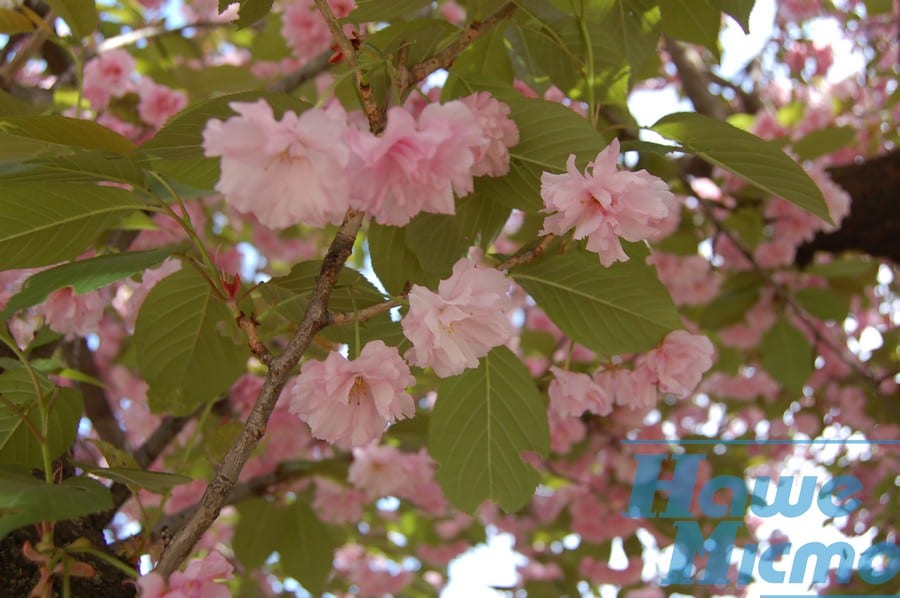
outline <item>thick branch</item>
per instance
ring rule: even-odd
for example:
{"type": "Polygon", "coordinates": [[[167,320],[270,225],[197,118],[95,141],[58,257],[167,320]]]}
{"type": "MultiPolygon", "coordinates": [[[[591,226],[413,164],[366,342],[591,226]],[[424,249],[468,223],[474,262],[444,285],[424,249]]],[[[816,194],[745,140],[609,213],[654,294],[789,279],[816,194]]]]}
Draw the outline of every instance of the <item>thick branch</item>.
{"type": "Polygon", "coordinates": [[[688,45],[665,37],[665,45],[678,71],[684,92],[691,101],[696,111],[701,114],[723,121],[729,114],[726,105],[709,90],[710,79],[708,73],[708,68],[697,50],[688,45]]]}
{"type": "Polygon", "coordinates": [[[833,180],[850,194],[852,198],[850,214],[836,231],[817,234],[815,238],[798,249],[796,263],[801,266],[808,264],[817,250],[832,253],[856,250],[875,257],[886,258],[900,265],[900,201],[900,149],[882,156],[868,160],[860,164],[853,164],[828,169],[833,180]]]}

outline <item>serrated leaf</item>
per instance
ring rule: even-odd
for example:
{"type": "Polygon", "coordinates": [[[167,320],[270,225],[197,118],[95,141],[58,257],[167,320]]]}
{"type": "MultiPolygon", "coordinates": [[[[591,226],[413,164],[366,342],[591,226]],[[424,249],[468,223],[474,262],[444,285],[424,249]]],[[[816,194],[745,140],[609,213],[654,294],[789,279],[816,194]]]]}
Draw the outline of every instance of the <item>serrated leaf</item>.
{"type": "Polygon", "coordinates": [[[127,212],[141,209],[145,207],[133,193],[121,189],[103,186],[46,182],[42,183],[6,183],[0,196],[0,269],[46,266],[76,257],[105,230],[111,227],[127,212]]]}
{"type": "Polygon", "coordinates": [[[236,24],[238,28],[246,27],[258,21],[267,15],[271,9],[273,4],[273,0],[240,0],[238,17],[236,24]]]}
{"type": "Polygon", "coordinates": [[[42,521],[60,521],[79,517],[113,508],[112,497],[108,488],[96,481],[85,477],[77,477],[66,479],[60,484],[48,484],[31,476],[29,471],[16,468],[0,468],[0,538],[4,537],[13,530],[42,521]]]}
{"type": "Polygon", "coordinates": [[[214,294],[208,282],[192,268],[185,268],[161,281],[151,290],[141,308],[136,321],[134,339],[139,370],[149,386],[148,395],[151,410],[156,413],[164,412],[175,415],[185,415],[221,394],[245,371],[249,351],[244,344],[236,345],[228,332],[235,326],[229,310],[214,294]]]}
{"type": "Polygon", "coordinates": [[[829,213],[820,189],[801,167],[774,144],[720,121],[695,113],[682,112],[665,116],[650,128],[667,138],[681,143],[684,149],[735,174],[764,191],[791,202],[831,223],[829,213]]]}
{"type": "Polygon", "coordinates": [[[130,488],[141,488],[157,494],[162,494],[170,490],[174,486],[191,482],[191,478],[177,474],[164,472],[150,471],[138,468],[126,467],[119,467],[101,468],[79,463],[79,467],[96,476],[124,484],[130,488]]]}
{"type": "Polygon", "coordinates": [[[530,374],[518,358],[507,347],[498,347],[482,359],[478,368],[468,370],[461,375],[444,380],[439,387],[438,398],[429,423],[429,452],[439,465],[436,478],[450,501],[459,509],[472,514],[485,499],[495,501],[505,512],[515,512],[529,502],[540,478],[538,472],[521,460],[521,453],[531,450],[545,457],[549,450],[549,431],[545,406],[530,374]]]}
{"type": "MultiPolygon", "coordinates": [[[[4,371],[0,376],[0,458],[0,464],[17,465],[44,469],[41,444],[23,419],[23,413],[39,433],[43,433],[39,399],[31,378],[24,368],[4,371]]],[[[75,439],[83,405],[81,394],[75,390],[56,387],[42,375],[37,374],[43,397],[49,413],[47,434],[45,440],[48,445],[51,458],[55,459],[69,449],[75,439]]]]}
{"type": "Polygon", "coordinates": [[[86,37],[98,27],[99,23],[99,18],[94,0],[46,0],[55,14],[64,20],[76,38],[81,38],[86,37]]]}
{"type": "Polygon", "coordinates": [[[0,34],[10,35],[10,34],[31,32],[34,28],[33,24],[26,16],[19,12],[13,10],[2,8],[0,11],[0,34]]]}
{"type": "Polygon", "coordinates": [[[0,130],[11,134],[60,145],[107,151],[115,154],[124,155],[131,153],[135,147],[133,143],[123,136],[95,122],[56,115],[27,115],[3,117],[0,121],[0,130]]]}
{"type": "Polygon", "coordinates": [[[248,571],[260,567],[278,546],[282,543],[286,530],[285,520],[286,516],[285,511],[269,501],[260,498],[241,502],[238,507],[240,517],[235,529],[232,545],[236,556],[248,571]]]}
{"type": "Polygon", "coordinates": [[[64,264],[38,273],[25,280],[20,291],[9,300],[6,306],[0,313],[0,321],[17,311],[41,303],[55,290],[70,286],[77,295],[90,292],[155,266],[171,255],[173,248],[162,248],[153,250],[105,255],[64,264]]]}
{"type": "MultiPolygon", "coordinates": [[[[322,261],[304,261],[295,265],[287,275],[269,280],[257,288],[268,309],[277,311],[286,321],[298,322],[302,319],[315,286],[315,281],[321,269],[322,261]]],[[[385,298],[361,273],[349,268],[342,268],[329,300],[329,310],[335,312],[349,312],[383,302],[385,298]]]]}
{"type": "Polygon", "coordinates": [[[414,16],[420,9],[429,4],[429,0],[394,0],[387,2],[380,0],[358,0],[355,9],[348,15],[347,20],[354,23],[373,22],[385,22],[392,21],[398,18],[414,16]]]}
{"type": "Polygon", "coordinates": [[[756,0],[713,0],[714,4],[721,10],[730,16],[734,18],[736,22],[740,25],[745,34],[750,34],[749,21],[750,16],[756,0]]]}
{"type": "Polygon", "coordinates": [[[759,299],[761,286],[763,282],[760,276],[754,272],[742,272],[733,276],[724,282],[718,295],[711,303],[701,308],[698,323],[705,328],[717,329],[741,321],[744,315],[759,299]]]}
{"type": "Polygon", "coordinates": [[[702,45],[708,49],[717,57],[719,56],[718,37],[721,21],[721,13],[719,9],[711,4],[709,0],[659,0],[662,17],[662,29],[664,33],[675,39],[702,45]]]}
{"type": "Polygon", "coordinates": [[[811,160],[836,151],[848,145],[855,140],[857,133],[856,129],[850,126],[832,126],[814,130],[792,144],[792,150],[800,160],[811,160]]]}
{"type": "Polygon", "coordinates": [[[787,390],[796,393],[801,392],[804,384],[812,373],[814,368],[814,353],[809,342],[801,332],[784,318],[780,318],[765,334],[760,345],[762,356],[763,365],[767,372],[787,390]]]}
{"type": "Polygon", "coordinates": [[[823,288],[808,288],[799,290],[793,295],[798,304],[806,311],[816,317],[825,320],[842,321],[848,314],[850,307],[850,299],[849,295],[837,293],[831,289],[823,288]]]}
{"type": "Polygon", "coordinates": [[[657,345],[667,333],[681,327],[680,319],[668,293],[659,281],[654,268],[645,263],[646,251],[637,251],[633,245],[631,259],[623,263],[617,263],[608,268],[603,267],[595,254],[576,250],[550,256],[514,268],[509,275],[523,287],[561,330],[574,340],[602,354],[611,355],[646,351],[657,345]]]}
{"type": "Polygon", "coordinates": [[[285,574],[296,579],[313,595],[319,595],[323,592],[326,581],[331,571],[334,555],[337,544],[329,527],[322,523],[309,506],[298,501],[284,514],[283,524],[285,531],[282,541],[278,547],[280,565],[285,574]]]}
{"type": "Polygon", "coordinates": [[[411,251],[406,240],[406,228],[379,225],[373,222],[369,226],[367,235],[369,252],[374,270],[385,289],[392,294],[400,294],[407,283],[419,284],[430,287],[435,285],[440,278],[436,275],[426,271],[415,252],[411,251]]]}

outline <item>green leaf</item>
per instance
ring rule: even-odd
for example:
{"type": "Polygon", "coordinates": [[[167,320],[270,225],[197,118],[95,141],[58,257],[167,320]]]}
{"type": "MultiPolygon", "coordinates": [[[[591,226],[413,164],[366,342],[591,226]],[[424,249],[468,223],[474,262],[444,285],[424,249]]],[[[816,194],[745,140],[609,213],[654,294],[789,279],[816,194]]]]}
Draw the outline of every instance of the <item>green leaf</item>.
{"type": "Polygon", "coordinates": [[[64,20],[76,38],[81,38],[85,37],[93,32],[99,25],[99,19],[94,0],[46,0],[55,14],[64,20]]]}
{"type": "Polygon", "coordinates": [[[191,482],[191,478],[177,474],[164,472],[150,471],[138,468],[120,467],[104,468],[94,467],[78,462],[78,467],[97,476],[124,484],[130,488],[142,488],[157,494],[162,494],[169,491],[174,486],[191,482]]]}
{"type": "Polygon", "coordinates": [[[32,158],[22,162],[0,165],[0,183],[57,181],[61,182],[90,183],[105,181],[119,182],[132,185],[139,188],[145,187],[145,174],[137,163],[129,158],[111,154],[97,149],[72,153],[64,153],[32,158]]]}
{"type": "Polygon", "coordinates": [[[741,27],[745,34],[749,34],[750,30],[749,25],[749,19],[756,0],[713,0],[714,4],[721,10],[733,18],[741,27]]]}
{"type": "Polygon", "coordinates": [[[248,351],[244,344],[236,345],[231,336],[231,332],[235,326],[230,311],[214,294],[208,282],[192,268],[186,268],[160,281],[150,292],[140,310],[135,327],[134,339],[139,369],[149,388],[148,395],[151,410],[155,413],[163,412],[175,415],[185,415],[221,394],[245,371],[248,351]]]}
{"type": "Polygon", "coordinates": [[[442,90],[442,97],[444,101],[467,95],[476,90],[466,83],[466,79],[479,78],[489,79],[493,84],[512,85],[513,71],[505,44],[504,32],[508,23],[504,21],[498,25],[483,37],[468,47],[457,57],[449,71],[447,81],[442,90]]]}
{"type": "Polygon", "coordinates": [[[471,195],[457,202],[457,211],[456,215],[419,214],[405,229],[405,239],[409,250],[416,256],[423,269],[442,278],[448,278],[455,262],[464,257],[471,246],[478,244],[483,248],[489,246],[507,220],[510,210],[498,202],[478,195],[471,195]]]}
{"type": "Polygon", "coordinates": [[[71,519],[110,509],[114,507],[110,490],[97,481],[84,477],[75,477],[64,480],[62,484],[48,484],[31,476],[30,472],[13,468],[1,468],[0,473],[0,538],[4,537],[13,530],[42,521],[58,521],[71,519]]]}
{"type": "Polygon", "coordinates": [[[709,0],[659,0],[662,17],[662,29],[664,33],[672,38],[702,45],[711,51],[717,59],[719,54],[718,41],[718,36],[721,24],[721,13],[719,8],[713,6],[709,0]]]}
{"type": "MultiPolygon", "coordinates": [[[[296,323],[302,320],[310,298],[315,288],[315,281],[321,269],[321,261],[306,261],[296,264],[288,275],[272,279],[260,285],[258,290],[269,310],[274,310],[287,321],[296,323]]],[[[360,272],[347,268],[342,268],[329,300],[329,310],[333,312],[352,312],[355,308],[359,309],[372,306],[385,301],[384,296],[360,272]]]]}
{"type": "Polygon", "coordinates": [[[515,512],[530,501],[541,475],[521,459],[521,452],[534,451],[545,457],[549,450],[549,432],[545,406],[532,377],[518,358],[507,347],[498,347],[482,359],[478,367],[442,381],[429,425],[429,452],[438,463],[437,480],[454,506],[472,514],[484,500],[491,500],[499,504],[505,512],[515,512]]]}
{"type": "Polygon", "coordinates": [[[429,0],[394,0],[387,2],[380,0],[358,0],[356,8],[348,15],[347,20],[354,23],[373,22],[385,22],[392,21],[398,18],[413,16],[425,6],[430,4],[429,0]]]}
{"type": "Polygon", "coordinates": [[[76,294],[82,294],[90,292],[155,266],[171,255],[173,248],[165,248],[146,251],[111,254],[68,263],[38,273],[25,280],[19,293],[10,299],[4,310],[0,311],[0,321],[17,311],[41,303],[54,291],[64,287],[71,286],[76,294]]]}
{"type": "Polygon", "coordinates": [[[763,365],[767,372],[787,390],[793,393],[800,393],[805,383],[814,370],[814,353],[809,342],[801,332],[784,318],[780,318],[765,334],[760,345],[763,365]]]}
{"type": "MultiPolygon", "coordinates": [[[[27,370],[21,368],[8,370],[0,374],[0,449],[0,463],[44,469],[41,444],[21,415],[26,416],[36,430],[42,434],[42,425],[39,399],[27,370]]],[[[56,387],[44,376],[37,374],[45,403],[49,412],[47,436],[45,440],[48,445],[51,458],[55,459],[69,449],[75,439],[83,405],[81,394],[74,390],[56,387]]]]}
{"type": "Polygon", "coordinates": [[[6,269],[43,266],[75,258],[104,231],[113,226],[127,212],[141,209],[145,207],[132,192],[112,187],[51,182],[37,183],[5,183],[0,198],[0,269],[6,269]]]}
{"type": "Polygon", "coordinates": [[[437,284],[439,277],[426,271],[416,253],[409,248],[406,238],[406,228],[384,226],[371,222],[368,229],[368,245],[374,271],[386,290],[392,294],[396,295],[401,293],[407,283],[413,283],[431,287],[437,284]]]}
{"type": "Polygon", "coordinates": [[[811,160],[836,151],[850,144],[856,139],[857,131],[853,126],[831,126],[812,131],[799,140],[792,144],[793,151],[800,160],[811,160]]]}
{"type": "Polygon", "coordinates": [[[0,120],[0,130],[10,134],[48,142],[53,144],[105,151],[121,155],[130,154],[135,148],[134,144],[123,136],[95,122],[55,115],[27,115],[5,117],[0,120]]]}
{"type": "Polygon", "coordinates": [[[595,254],[575,250],[545,257],[534,262],[513,268],[510,274],[535,300],[561,330],[574,340],[602,354],[611,355],[646,351],[657,345],[667,333],[681,327],[680,319],[667,292],[658,279],[654,268],[645,263],[646,250],[637,250],[634,245],[629,250],[631,260],[604,268],[595,254]]]}
{"type": "Polygon", "coordinates": [[[285,524],[286,513],[274,504],[261,498],[241,502],[238,507],[240,517],[235,529],[232,545],[236,556],[241,563],[248,570],[256,569],[263,565],[268,557],[282,544],[287,528],[285,524]]]}
{"type": "Polygon", "coordinates": [[[850,297],[845,294],[840,294],[830,289],[824,288],[806,288],[796,292],[794,298],[803,309],[814,316],[823,320],[842,321],[848,314],[850,307],[850,297]]]}
{"type": "Polygon", "coordinates": [[[284,529],[284,539],[278,547],[280,566],[285,574],[296,579],[313,595],[321,595],[324,590],[326,581],[331,571],[334,555],[337,544],[329,527],[322,523],[308,505],[298,501],[285,513],[282,522],[284,529]]]}
{"type": "Polygon", "coordinates": [[[710,304],[700,309],[698,322],[703,328],[718,329],[741,321],[746,311],[756,304],[760,295],[760,289],[763,281],[759,274],[752,272],[741,272],[731,277],[723,283],[720,293],[710,304]]]}
{"type": "Polygon", "coordinates": [[[26,33],[30,32],[34,29],[34,25],[23,13],[8,9],[0,9],[0,34],[5,34],[26,33]]]}
{"type": "Polygon", "coordinates": [[[4,118],[11,116],[32,115],[39,111],[36,107],[17,98],[4,90],[0,89],[0,115],[4,118]]]}
{"type": "Polygon", "coordinates": [[[656,132],[683,145],[686,150],[741,177],[750,183],[773,195],[787,200],[831,223],[827,206],[818,187],[799,165],[773,144],[723,122],[695,113],[675,113],[662,118],[650,128],[656,132]]]}
{"type": "Polygon", "coordinates": [[[539,211],[543,206],[540,196],[540,178],[543,171],[564,173],[568,156],[573,153],[577,156],[577,163],[581,169],[608,145],[608,138],[597,132],[586,119],[579,116],[567,107],[548,101],[524,98],[505,97],[501,99],[510,105],[512,117],[519,128],[520,142],[510,149],[511,161],[509,175],[497,178],[484,177],[476,180],[475,191],[482,197],[499,202],[508,207],[532,211],[539,211]]]}
{"type": "Polygon", "coordinates": [[[273,0],[240,0],[239,12],[239,16],[236,22],[237,27],[240,29],[251,25],[263,18],[270,12],[273,4],[273,0]]]}

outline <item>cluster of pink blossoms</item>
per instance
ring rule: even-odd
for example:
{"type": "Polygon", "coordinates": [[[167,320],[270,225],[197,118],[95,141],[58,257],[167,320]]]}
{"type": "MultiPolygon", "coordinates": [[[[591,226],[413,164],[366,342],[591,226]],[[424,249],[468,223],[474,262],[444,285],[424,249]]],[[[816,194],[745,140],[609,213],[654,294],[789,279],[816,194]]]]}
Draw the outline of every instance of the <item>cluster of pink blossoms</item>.
{"type": "MultiPolygon", "coordinates": [[[[415,404],[405,389],[416,381],[396,348],[377,340],[366,344],[357,359],[351,361],[334,351],[323,361],[308,361],[303,364],[300,374],[291,390],[290,411],[308,424],[314,436],[342,447],[358,447],[380,438],[388,423],[414,416],[415,404]]],[[[478,365],[478,360],[495,347],[506,343],[515,332],[508,317],[514,306],[508,294],[510,283],[500,271],[478,264],[478,257],[460,259],[454,266],[451,277],[441,282],[436,293],[415,284],[409,294],[410,309],[401,322],[404,334],[414,345],[404,356],[414,365],[432,368],[439,377],[451,376],[478,365]]]]}
{"type": "Polygon", "coordinates": [[[142,598],[178,598],[189,597],[218,598],[227,598],[232,595],[227,586],[217,583],[217,580],[225,580],[231,578],[233,573],[233,565],[218,552],[212,551],[202,559],[194,559],[187,566],[184,571],[175,571],[170,577],[167,584],[165,579],[158,573],[151,573],[138,579],[137,584],[142,598]]]}
{"type": "Polygon", "coordinates": [[[647,408],[655,405],[659,393],[671,393],[683,398],[689,395],[700,383],[703,374],[713,366],[714,346],[707,337],[682,330],[676,330],[669,333],[657,347],[637,358],[634,369],[603,369],[590,376],[584,373],[569,372],[556,367],[551,368],[554,377],[548,390],[551,414],[558,419],[577,417],[587,411],[602,416],[612,413],[613,405],[628,406],[633,409],[647,408]]]}
{"type": "Polygon", "coordinates": [[[311,109],[299,115],[287,111],[280,120],[275,120],[271,107],[263,101],[230,104],[239,115],[224,121],[211,119],[203,133],[205,155],[221,157],[222,176],[215,187],[235,209],[254,214],[265,225],[276,230],[301,223],[317,227],[339,223],[349,207],[371,214],[379,224],[403,226],[420,212],[455,214],[454,193],[461,197],[473,191],[473,176],[503,176],[509,169],[508,147],[518,142],[518,129],[509,116],[509,108],[483,92],[444,104],[430,103],[416,117],[403,107],[389,109],[386,129],[380,137],[350,125],[342,108],[334,102],[325,110],[311,109]]]}
{"type": "Polygon", "coordinates": [[[88,99],[95,110],[102,111],[108,107],[112,98],[120,98],[129,93],[135,93],[139,96],[138,113],[142,121],[156,128],[161,127],[167,120],[187,106],[188,98],[184,93],[156,83],[145,77],[135,82],[135,61],[126,50],[114,49],[103,53],[87,62],[84,67],[83,96],[88,99]]]}
{"type": "Polygon", "coordinates": [[[665,231],[666,220],[675,205],[673,196],[665,182],[643,170],[636,172],[618,170],[619,143],[615,138],[610,145],[599,153],[582,175],[575,166],[575,154],[569,156],[566,173],[557,175],[544,172],[541,178],[541,196],[545,205],[543,212],[551,214],[545,218],[542,234],[562,235],[573,229],[575,239],[588,239],[587,249],[598,254],[603,265],[607,267],[617,261],[625,261],[629,259],[622,247],[620,239],[632,242],[648,240],[665,231]]]}

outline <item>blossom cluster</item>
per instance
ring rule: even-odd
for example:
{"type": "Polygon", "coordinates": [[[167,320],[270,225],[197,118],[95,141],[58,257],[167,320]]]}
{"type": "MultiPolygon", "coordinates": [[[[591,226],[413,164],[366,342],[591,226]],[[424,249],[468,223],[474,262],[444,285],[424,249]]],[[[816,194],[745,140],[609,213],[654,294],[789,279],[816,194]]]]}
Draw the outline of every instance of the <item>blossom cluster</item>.
{"type": "Polygon", "coordinates": [[[278,121],[266,101],[229,104],[238,115],[224,121],[211,118],[203,132],[204,154],[221,157],[222,175],[215,188],[238,210],[255,215],[261,223],[276,230],[302,223],[316,227],[339,223],[349,207],[370,214],[380,224],[402,226],[421,212],[455,214],[454,194],[461,197],[472,192],[474,176],[502,176],[509,170],[509,147],[518,142],[518,129],[509,116],[509,108],[484,92],[442,104],[431,103],[416,115],[401,106],[388,110],[386,128],[379,137],[350,123],[359,121],[334,102],[324,109],[310,109],[299,115],[288,110],[278,121]]]}
{"type": "MultiPolygon", "coordinates": [[[[314,436],[345,448],[361,446],[380,437],[389,423],[414,416],[415,404],[405,389],[416,381],[397,349],[377,340],[366,344],[356,359],[349,360],[334,351],[323,361],[306,361],[291,391],[290,410],[308,424],[314,436]]],[[[409,294],[409,310],[401,322],[404,334],[413,344],[404,357],[415,366],[432,368],[439,377],[453,376],[478,365],[478,360],[495,347],[507,342],[515,332],[509,318],[513,305],[508,294],[510,283],[500,271],[479,264],[480,254],[474,254],[455,263],[450,278],[440,282],[437,293],[415,284],[409,294]]]]}

